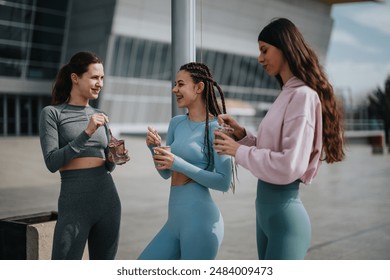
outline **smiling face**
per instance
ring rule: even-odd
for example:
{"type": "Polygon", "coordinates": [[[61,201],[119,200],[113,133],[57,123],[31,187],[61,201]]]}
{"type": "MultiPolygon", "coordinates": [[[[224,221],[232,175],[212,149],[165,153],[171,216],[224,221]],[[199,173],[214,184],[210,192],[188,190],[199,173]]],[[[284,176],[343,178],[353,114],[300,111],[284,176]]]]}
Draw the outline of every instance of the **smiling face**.
{"type": "Polygon", "coordinates": [[[88,103],[89,100],[93,100],[98,98],[99,93],[103,86],[104,71],[102,63],[93,63],[88,66],[88,71],[84,73],[80,76],[74,73],[71,74],[72,83],[72,87],[70,103],[88,103]]]}
{"type": "Polygon", "coordinates": [[[202,102],[202,95],[204,87],[204,83],[202,82],[195,84],[189,72],[184,70],[182,70],[177,73],[174,88],[173,86],[172,91],[176,96],[177,104],[179,108],[186,108],[184,107],[190,108],[202,102]]]}

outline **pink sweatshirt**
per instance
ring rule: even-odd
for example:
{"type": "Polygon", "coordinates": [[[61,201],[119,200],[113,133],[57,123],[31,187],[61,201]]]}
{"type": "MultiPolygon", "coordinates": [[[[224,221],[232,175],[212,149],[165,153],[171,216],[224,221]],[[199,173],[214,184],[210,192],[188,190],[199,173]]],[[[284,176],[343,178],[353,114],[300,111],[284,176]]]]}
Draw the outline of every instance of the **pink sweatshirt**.
{"type": "Polygon", "coordinates": [[[247,136],[238,142],[242,144],[238,149],[235,156],[236,162],[248,170],[256,177],[264,181],[275,184],[287,184],[299,179],[306,184],[310,184],[317,173],[319,167],[322,148],[322,113],[320,100],[316,92],[307,86],[300,80],[295,77],[291,77],[283,87],[281,92],[260,124],[257,133],[257,137],[247,131],[247,136]]]}

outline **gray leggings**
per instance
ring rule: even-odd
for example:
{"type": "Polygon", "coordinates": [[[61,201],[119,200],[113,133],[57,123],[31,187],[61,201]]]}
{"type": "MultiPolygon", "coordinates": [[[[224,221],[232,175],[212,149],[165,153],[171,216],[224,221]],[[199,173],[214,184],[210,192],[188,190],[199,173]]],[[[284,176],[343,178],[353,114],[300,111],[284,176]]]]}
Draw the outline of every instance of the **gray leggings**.
{"type": "Polygon", "coordinates": [[[114,259],[118,248],[121,210],[120,200],[114,183],[110,173],[103,167],[85,169],[71,170],[60,172],[61,176],[61,189],[58,204],[58,220],[56,224],[54,235],[52,255],[52,259],[81,259],[85,248],[86,242],[88,239],[89,259],[109,260],[114,259]]]}

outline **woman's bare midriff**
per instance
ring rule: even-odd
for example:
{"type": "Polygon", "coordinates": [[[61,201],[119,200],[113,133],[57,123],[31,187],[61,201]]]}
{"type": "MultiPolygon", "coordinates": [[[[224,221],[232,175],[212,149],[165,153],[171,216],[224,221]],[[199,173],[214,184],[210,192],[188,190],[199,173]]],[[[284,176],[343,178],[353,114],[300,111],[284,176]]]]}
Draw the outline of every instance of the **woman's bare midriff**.
{"type": "Polygon", "coordinates": [[[181,173],[176,171],[172,171],[171,180],[171,187],[181,186],[193,181],[192,179],[181,173]]]}
{"type": "Polygon", "coordinates": [[[105,161],[105,159],[96,157],[84,157],[80,158],[77,158],[73,159],[65,165],[60,168],[59,171],[82,169],[98,167],[104,165],[105,161]]]}

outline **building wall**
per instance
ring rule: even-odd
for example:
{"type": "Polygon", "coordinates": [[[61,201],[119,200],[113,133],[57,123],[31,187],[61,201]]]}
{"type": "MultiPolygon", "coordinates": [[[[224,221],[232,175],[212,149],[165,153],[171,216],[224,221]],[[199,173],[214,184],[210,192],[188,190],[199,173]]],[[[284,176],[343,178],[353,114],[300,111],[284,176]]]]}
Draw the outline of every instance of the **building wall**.
{"type": "Polygon", "coordinates": [[[56,74],[62,58],[64,38],[66,31],[67,16],[69,0],[60,1],[30,0],[19,1],[9,0],[0,2],[0,131],[0,135],[34,135],[38,133],[38,118],[42,107],[50,101],[50,93],[53,79],[56,74]]]}
{"type": "MultiPolygon", "coordinates": [[[[257,36],[261,29],[274,17],[288,17],[299,27],[306,38],[323,59],[325,59],[333,23],[330,16],[331,6],[319,0],[297,0],[293,1],[282,0],[196,0],[196,15],[197,19],[196,28],[197,36],[196,43],[198,48],[202,46],[205,48],[236,53],[246,55],[257,56],[257,36]]],[[[165,42],[171,42],[171,0],[118,0],[116,8],[112,32],[113,34],[137,37],[165,42]]]]}
{"type": "MultiPolygon", "coordinates": [[[[171,35],[171,0],[103,0],[99,1],[85,0],[81,1],[67,0],[50,1],[46,0],[29,0],[19,1],[7,0],[0,3],[0,84],[0,135],[37,135],[38,116],[42,107],[49,104],[52,84],[58,69],[76,52],[83,50],[95,51],[104,61],[106,75],[104,88],[98,102],[91,104],[100,107],[109,114],[113,126],[124,127],[124,131],[144,131],[146,123],[166,126],[170,118],[172,73],[170,69],[171,57],[170,49],[171,35]],[[16,21],[20,32],[8,31],[13,25],[4,5],[22,11],[16,21]],[[19,57],[13,57],[15,47],[24,51],[19,57]],[[21,66],[20,76],[14,74],[15,66],[21,66]],[[65,20],[63,25],[53,24],[60,18],[65,20]],[[38,50],[41,54],[41,59],[34,57],[38,50]],[[19,34],[19,40],[14,36],[19,34]]],[[[258,54],[257,37],[259,30],[274,17],[288,17],[296,23],[312,46],[316,49],[323,61],[326,56],[332,24],[330,13],[331,6],[320,0],[196,0],[196,41],[198,58],[209,65],[229,98],[248,101],[257,109],[267,107],[263,104],[271,102],[277,92],[277,84],[258,67],[256,59],[258,54]]]]}
{"type": "MultiPolygon", "coordinates": [[[[221,84],[228,98],[246,100],[251,103],[258,117],[262,117],[261,108],[268,107],[263,104],[272,102],[278,92],[278,85],[267,76],[257,62],[258,50],[257,37],[262,27],[275,17],[286,17],[291,19],[301,30],[308,41],[317,52],[321,61],[325,60],[333,22],[330,16],[331,6],[317,0],[290,1],[280,0],[197,0],[196,5],[196,36],[197,60],[205,62],[211,69],[217,82],[221,84]]],[[[114,14],[106,67],[109,78],[106,83],[99,105],[110,115],[111,125],[122,132],[143,132],[147,125],[153,125],[164,131],[171,116],[171,75],[167,76],[163,71],[153,71],[153,77],[145,68],[150,64],[169,71],[171,60],[169,51],[160,60],[153,57],[157,45],[169,45],[171,40],[171,0],[118,0],[114,14]],[[138,69],[145,70],[143,75],[135,74],[138,69]],[[159,64],[170,65],[164,68],[159,64]],[[150,50],[149,56],[144,54],[150,50]],[[140,55],[144,56],[140,63],[140,55]]]]}
{"type": "Polygon", "coordinates": [[[87,0],[79,1],[71,0],[71,3],[69,15],[69,22],[64,51],[64,61],[68,61],[71,56],[75,53],[82,50],[91,51],[95,52],[104,61],[106,58],[108,43],[112,29],[112,25],[116,3],[116,0],[87,0]]]}

